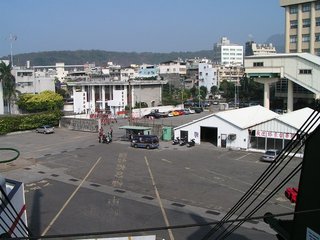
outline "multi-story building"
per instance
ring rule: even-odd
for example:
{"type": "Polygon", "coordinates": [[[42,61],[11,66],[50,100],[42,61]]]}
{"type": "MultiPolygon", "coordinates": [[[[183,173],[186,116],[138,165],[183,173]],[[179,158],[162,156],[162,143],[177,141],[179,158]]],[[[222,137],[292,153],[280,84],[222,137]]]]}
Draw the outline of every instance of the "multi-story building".
{"type": "Polygon", "coordinates": [[[139,68],[137,77],[140,78],[157,78],[159,75],[159,69],[156,65],[142,64],[139,68]]]}
{"type": "Polygon", "coordinates": [[[186,64],[184,61],[180,60],[177,60],[173,61],[169,61],[160,63],[159,68],[159,74],[173,74],[186,75],[186,64]]]}
{"type": "Polygon", "coordinates": [[[280,0],[280,6],[285,8],[285,53],[295,53],[306,52],[320,56],[320,1],[316,0],[280,0]]]}
{"type": "Polygon", "coordinates": [[[218,86],[217,77],[217,68],[213,67],[212,63],[208,61],[202,61],[204,62],[200,62],[198,66],[199,66],[198,70],[199,74],[198,73],[199,79],[199,87],[203,86],[207,88],[208,95],[210,92],[212,87],[214,86],[218,86]]]}
{"type": "Polygon", "coordinates": [[[213,49],[214,53],[213,60],[214,64],[220,65],[231,66],[235,66],[235,65],[239,66],[243,66],[243,46],[236,44],[231,43],[227,38],[228,37],[222,37],[220,42],[215,43],[213,49]]]}
{"type": "Polygon", "coordinates": [[[247,41],[245,45],[245,56],[260,55],[274,54],[277,52],[275,47],[271,44],[273,43],[265,44],[258,44],[253,41],[247,41]]]}
{"type": "Polygon", "coordinates": [[[184,79],[185,81],[187,71],[186,62],[180,59],[176,60],[174,60],[160,63],[159,68],[159,74],[161,78],[162,79],[168,81],[169,84],[172,85],[177,88],[184,87],[184,79]]]}
{"type": "Polygon", "coordinates": [[[116,81],[109,78],[102,79],[100,78],[93,78],[89,80],[88,79],[76,80],[78,81],[69,80],[67,83],[69,87],[72,87],[72,96],[74,100],[73,111],[76,113],[85,113],[106,112],[110,111],[113,115],[117,115],[117,113],[125,110],[125,107],[129,106],[134,107],[135,103],[140,102],[145,102],[150,107],[157,106],[162,103],[162,87],[167,81],[153,80],[140,80],[116,81]]]}
{"type": "MultiPolygon", "coordinates": [[[[46,90],[55,91],[55,87],[54,78],[48,74],[43,72],[40,74],[35,74],[35,70],[28,67],[18,67],[14,66],[10,73],[14,76],[16,84],[16,91],[22,93],[31,93],[35,94],[46,90]]],[[[3,92],[2,85],[0,81],[0,114],[5,114],[8,108],[4,107],[3,92]]],[[[19,113],[17,106],[14,104],[11,108],[10,112],[15,114],[19,113]]]]}

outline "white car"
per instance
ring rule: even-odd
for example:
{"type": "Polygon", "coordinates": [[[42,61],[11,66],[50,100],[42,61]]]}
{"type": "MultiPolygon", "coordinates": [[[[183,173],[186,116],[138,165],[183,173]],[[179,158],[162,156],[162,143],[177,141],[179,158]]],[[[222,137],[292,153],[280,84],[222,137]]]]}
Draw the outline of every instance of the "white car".
{"type": "Polygon", "coordinates": [[[279,154],[280,152],[280,150],[276,149],[268,149],[261,158],[262,162],[263,161],[271,162],[274,161],[279,154]]]}
{"type": "Polygon", "coordinates": [[[38,127],[36,130],[37,133],[41,133],[45,134],[54,133],[54,127],[53,127],[49,125],[45,125],[38,127]]]}

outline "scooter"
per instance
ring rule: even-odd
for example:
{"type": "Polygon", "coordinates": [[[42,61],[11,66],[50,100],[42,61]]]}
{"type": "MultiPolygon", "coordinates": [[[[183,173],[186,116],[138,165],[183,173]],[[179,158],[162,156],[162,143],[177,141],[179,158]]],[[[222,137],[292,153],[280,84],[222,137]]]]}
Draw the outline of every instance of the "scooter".
{"type": "Polygon", "coordinates": [[[187,138],[185,137],[181,139],[180,140],[179,145],[182,146],[186,145],[187,143],[187,138]]]}
{"type": "Polygon", "coordinates": [[[187,147],[191,147],[195,146],[195,139],[191,139],[187,144],[187,147]]]}
{"type": "Polygon", "coordinates": [[[172,141],[172,145],[178,145],[180,142],[180,138],[179,137],[175,137],[177,138],[172,141]]]}
{"type": "Polygon", "coordinates": [[[102,139],[102,143],[104,143],[108,144],[112,142],[112,138],[108,136],[104,135],[103,135],[102,139]]]}

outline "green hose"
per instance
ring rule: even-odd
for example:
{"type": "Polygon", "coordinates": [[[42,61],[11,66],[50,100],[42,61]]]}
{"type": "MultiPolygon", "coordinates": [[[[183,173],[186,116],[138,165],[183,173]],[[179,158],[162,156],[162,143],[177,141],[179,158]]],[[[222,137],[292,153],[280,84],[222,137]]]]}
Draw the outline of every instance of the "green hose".
{"type": "Polygon", "coordinates": [[[20,152],[16,149],[12,148],[0,148],[0,151],[12,151],[16,152],[17,155],[14,157],[10,159],[6,160],[1,160],[0,158],[0,163],[6,163],[11,162],[18,158],[20,156],[20,152]]]}

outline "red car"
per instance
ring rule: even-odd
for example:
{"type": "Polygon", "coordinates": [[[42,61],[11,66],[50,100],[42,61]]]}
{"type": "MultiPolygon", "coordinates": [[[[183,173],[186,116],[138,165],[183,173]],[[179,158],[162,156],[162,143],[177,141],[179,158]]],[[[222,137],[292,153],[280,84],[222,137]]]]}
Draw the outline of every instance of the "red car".
{"type": "Polygon", "coordinates": [[[287,187],[285,191],[285,195],[292,203],[296,203],[297,199],[298,192],[298,188],[294,188],[294,187],[292,188],[288,187],[288,189],[287,187]]]}

